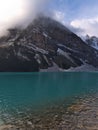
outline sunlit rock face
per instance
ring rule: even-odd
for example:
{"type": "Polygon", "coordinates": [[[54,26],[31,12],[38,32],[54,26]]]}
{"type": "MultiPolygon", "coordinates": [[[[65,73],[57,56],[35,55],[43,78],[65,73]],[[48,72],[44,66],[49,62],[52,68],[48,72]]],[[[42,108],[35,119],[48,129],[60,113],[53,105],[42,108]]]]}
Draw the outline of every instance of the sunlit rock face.
{"type": "Polygon", "coordinates": [[[76,35],[64,26],[52,19],[51,18],[42,16],[34,20],[34,22],[30,24],[27,28],[23,29],[16,29],[18,28],[13,29],[9,29],[9,35],[5,37],[0,38],[0,71],[12,71],[19,72],[17,71],[27,72],[40,71],[40,69],[49,69],[47,68],[52,67],[55,65],[62,69],[68,69],[71,67],[75,67],[80,66],[83,64],[90,64],[96,67],[98,67],[98,51],[93,48],[89,46],[84,42],[76,35]]]}

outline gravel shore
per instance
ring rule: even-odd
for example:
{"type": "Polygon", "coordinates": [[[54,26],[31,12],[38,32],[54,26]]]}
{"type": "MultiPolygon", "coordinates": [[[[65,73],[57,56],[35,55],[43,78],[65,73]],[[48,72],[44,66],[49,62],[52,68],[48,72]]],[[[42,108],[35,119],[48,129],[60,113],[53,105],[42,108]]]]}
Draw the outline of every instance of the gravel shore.
{"type": "Polygon", "coordinates": [[[0,130],[98,130],[98,95],[93,95],[95,96],[88,97],[81,99],[65,108],[63,104],[59,106],[48,109],[42,112],[38,115],[34,114],[29,115],[28,117],[24,117],[13,122],[7,123],[4,125],[0,126],[0,130]]]}
{"type": "Polygon", "coordinates": [[[54,66],[47,69],[41,69],[40,72],[93,72],[98,71],[98,68],[95,67],[91,65],[87,64],[82,65],[78,67],[74,67],[76,68],[72,67],[66,70],[64,70],[60,68],[54,63],[54,66]]]}

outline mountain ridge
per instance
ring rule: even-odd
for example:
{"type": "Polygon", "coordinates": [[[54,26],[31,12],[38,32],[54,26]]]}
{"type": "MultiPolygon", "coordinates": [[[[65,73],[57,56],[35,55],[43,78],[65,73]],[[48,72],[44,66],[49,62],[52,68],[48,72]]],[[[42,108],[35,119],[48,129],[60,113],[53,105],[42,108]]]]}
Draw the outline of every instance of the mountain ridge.
{"type": "Polygon", "coordinates": [[[40,71],[40,69],[47,69],[55,64],[60,68],[64,69],[68,69],[71,67],[76,67],[80,66],[85,63],[92,65],[95,67],[98,67],[98,51],[93,48],[82,41],[82,39],[58,22],[48,17],[40,17],[36,19],[29,26],[22,30],[16,29],[9,29],[10,34],[6,37],[0,39],[0,71],[5,72],[29,72],[40,71]]]}
{"type": "Polygon", "coordinates": [[[91,36],[91,37],[88,35],[86,35],[85,42],[90,46],[96,49],[97,51],[98,49],[98,37],[94,36],[91,36]]]}

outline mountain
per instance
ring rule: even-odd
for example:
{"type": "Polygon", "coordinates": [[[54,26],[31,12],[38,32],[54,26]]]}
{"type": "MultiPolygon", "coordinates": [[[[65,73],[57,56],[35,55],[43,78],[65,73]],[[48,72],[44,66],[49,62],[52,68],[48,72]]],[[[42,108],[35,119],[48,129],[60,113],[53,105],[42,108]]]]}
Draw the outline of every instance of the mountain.
{"type": "Polygon", "coordinates": [[[86,40],[85,40],[88,45],[93,47],[94,48],[98,50],[98,38],[95,36],[90,37],[90,36],[87,35],[86,38],[86,40]]]}
{"type": "Polygon", "coordinates": [[[14,28],[16,29],[9,29],[9,35],[5,37],[1,37],[0,40],[0,71],[3,72],[29,72],[40,71],[40,69],[47,69],[56,65],[60,68],[64,69],[68,69],[71,67],[77,67],[82,65],[86,63],[95,66],[93,67],[98,67],[98,51],[90,46],[83,42],[80,37],[79,37],[64,26],[58,22],[48,17],[46,17],[42,16],[35,19],[29,26],[24,29],[14,28]]]}

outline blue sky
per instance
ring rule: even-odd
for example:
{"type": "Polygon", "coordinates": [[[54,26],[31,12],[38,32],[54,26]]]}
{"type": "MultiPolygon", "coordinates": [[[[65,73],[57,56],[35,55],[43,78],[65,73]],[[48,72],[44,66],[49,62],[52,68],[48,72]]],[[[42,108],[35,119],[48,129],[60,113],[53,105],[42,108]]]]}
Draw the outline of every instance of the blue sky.
{"type": "Polygon", "coordinates": [[[98,30],[97,32],[98,24],[98,0],[54,0],[54,1],[52,0],[48,5],[49,10],[52,10],[54,13],[54,15],[56,19],[64,24],[73,28],[73,30],[75,30],[78,35],[84,35],[88,34],[92,36],[93,35],[94,35],[98,36],[98,30]]]}
{"type": "Polygon", "coordinates": [[[0,0],[0,35],[6,34],[5,33],[7,29],[13,27],[11,26],[23,25],[21,26],[26,25],[33,21],[37,14],[41,12],[47,14],[53,18],[57,20],[69,28],[73,31],[80,36],[86,35],[86,34],[98,36],[98,0],[0,0]]]}
{"type": "Polygon", "coordinates": [[[75,18],[79,18],[81,17],[85,18],[89,18],[93,17],[97,15],[96,13],[98,13],[98,0],[55,0],[50,3],[50,7],[48,8],[52,9],[51,8],[55,10],[61,11],[61,12],[65,13],[66,18],[68,18],[68,20],[71,20],[75,18]]]}

